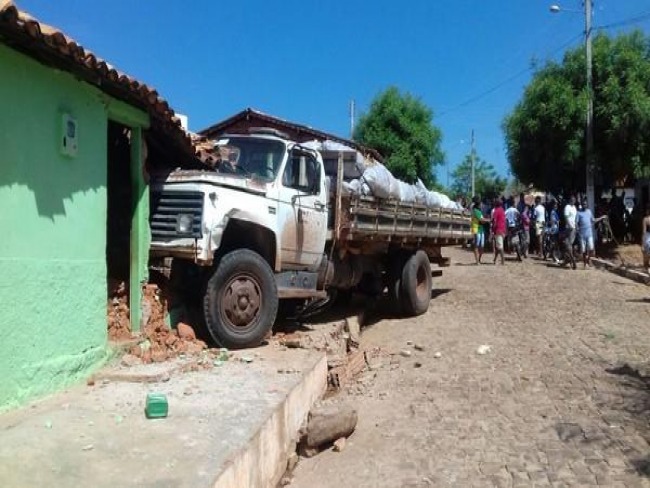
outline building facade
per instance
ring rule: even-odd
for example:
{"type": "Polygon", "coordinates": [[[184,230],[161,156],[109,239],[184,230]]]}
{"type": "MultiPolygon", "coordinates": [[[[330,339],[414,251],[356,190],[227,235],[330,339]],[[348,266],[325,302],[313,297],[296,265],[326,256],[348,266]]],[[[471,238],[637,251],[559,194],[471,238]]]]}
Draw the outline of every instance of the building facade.
{"type": "Polygon", "coordinates": [[[158,136],[173,147],[191,149],[169,106],[151,89],[117,71],[59,31],[41,23],[17,9],[11,2],[1,1],[0,6],[0,88],[0,223],[0,329],[4,334],[0,346],[0,411],[84,378],[107,358],[107,287],[112,275],[129,283],[132,327],[137,330],[140,319],[141,287],[146,280],[148,253],[148,189],[145,169],[146,137],[158,136]]]}

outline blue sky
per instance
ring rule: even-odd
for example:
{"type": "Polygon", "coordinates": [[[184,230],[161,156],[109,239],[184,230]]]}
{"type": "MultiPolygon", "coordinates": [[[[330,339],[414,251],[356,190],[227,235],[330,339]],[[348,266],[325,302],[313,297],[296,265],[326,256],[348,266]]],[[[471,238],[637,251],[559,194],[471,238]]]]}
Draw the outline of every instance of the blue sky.
{"type": "MultiPolygon", "coordinates": [[[[191,130],[198,130],[249,107],[344,136],[349,136],[349,102],[354,98],[358,112],[366,110],[375,94],[392,84],[422,99],[434,111],[434,123],[441,128],[448,167],[438,169],[438,178],[445,184],[447,168],[451,171],[469,151],[471,130],[475,131],[477,154],[494,165],[503,176],[509,173],[500,124],[504,116],[515,106],[532,74],[528,69],[532,60],[559,59],[567,46],[581,46],[584,21],[579,0],[505,0],[488,2],[475,0],[411,0],[407,2],[380,0],[281,0],[277,1],[239,0],[228,2],[201,0],[191,2],[114,0],[104,2],[81,0],[17,0],[18,7],[59,28],[121,70],[155,87],[176,111],[188,115],[191,130]],[[575,12],[549,13],[549,7],[553,2],[575,12]]],[[[602,26],[650,12],[650,0],[595,0],[594,26],[602,26]]],[[[623,27],[650,30],[650,19],[623,27]]]]}

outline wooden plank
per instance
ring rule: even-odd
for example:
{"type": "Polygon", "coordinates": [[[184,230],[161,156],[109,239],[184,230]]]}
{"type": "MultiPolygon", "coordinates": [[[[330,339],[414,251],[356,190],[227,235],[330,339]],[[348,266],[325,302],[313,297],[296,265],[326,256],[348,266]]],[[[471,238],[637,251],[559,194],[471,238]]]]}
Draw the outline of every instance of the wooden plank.
{"type": "Polygon", "coordinates": [[[365,351],[361,350],[349,354],[347,364],[330,369],[329,374],[329,381],[330,385],[336,388],[340,388],[351,382],[351,380],[365,369],[367,363],[366,358],[365,351]]]}

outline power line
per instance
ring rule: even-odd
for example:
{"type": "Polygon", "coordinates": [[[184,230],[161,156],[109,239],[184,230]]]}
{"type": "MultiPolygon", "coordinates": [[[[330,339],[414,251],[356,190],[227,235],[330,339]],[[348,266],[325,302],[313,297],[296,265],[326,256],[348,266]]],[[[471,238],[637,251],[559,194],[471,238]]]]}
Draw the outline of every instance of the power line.
{"type": "Polygon", "coordinates": [[[604,30],[628,25],[642,22],[646,20],[650,20],[650,11],[642,12],[636,16],[616,22],[597,27],[596,29],[600,30],[604,30]]]}
{"type": "MultiPolygon", "coordinates": [[[[438,118],[442,117],[460,108],[462,108],[475,102],[489,95],[505,85],[516,79],[526,73],[535,69],[534,65],[521,70],[481,93],[468,99],[461,103],[453,107],[438,114],[438,118]]],[[[583,36],[583,34],[578,34],[550,52],[546,55],[552,55],[564,49],[575,41],[583,36]]]]}
{"type": "MultiPolygon", "coordinates": [[[[442,117],[448,114],[473,103],[491,94],[521,76],[535,69],[535,66],[533,65],[519,71],[488,89],[464,101],[457,105],[438,114],[438,118],[442,117]]],[[[595,30],[605,30],[637,23],[643,22],[650,19],[650,10],[639,13],[633,17],[616,22],[596,27],[595,30]]],[[[573,37],[557,48],[547,54],[547,57],[556,53],[564,49],[579,38],[583,37],[583,32],[573,37]]]]}

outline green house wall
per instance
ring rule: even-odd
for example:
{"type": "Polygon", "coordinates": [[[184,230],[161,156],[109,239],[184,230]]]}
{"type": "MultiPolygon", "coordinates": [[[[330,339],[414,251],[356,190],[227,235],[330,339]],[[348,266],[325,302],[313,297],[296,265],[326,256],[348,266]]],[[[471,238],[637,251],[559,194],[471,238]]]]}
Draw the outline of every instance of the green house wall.
{"type": "Polygon", "coordinates": [[[94,87],[65,72],[41,64],[31,58],[0,44],[0,199],[0,379],[0,411],[84,378],[107,357],[106,297],[107,137],[108,118],[121,118],[146,126],[147,115],[112,99],[94,87]],[[75,158],[61,154],[62,116],[65,112],[76,119],[78,130],[78,152],[75,158]]]}

